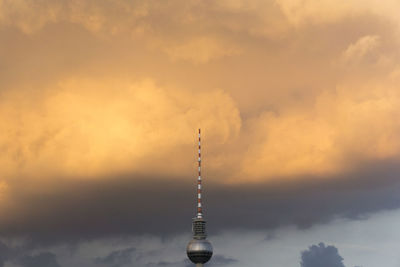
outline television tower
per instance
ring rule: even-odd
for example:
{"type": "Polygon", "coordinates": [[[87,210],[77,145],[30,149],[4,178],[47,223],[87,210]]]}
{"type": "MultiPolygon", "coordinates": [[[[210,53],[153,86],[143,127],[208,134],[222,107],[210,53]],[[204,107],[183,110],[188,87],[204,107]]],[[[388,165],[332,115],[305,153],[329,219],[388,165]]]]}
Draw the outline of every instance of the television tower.
{"type": "Polygon", "coordinates": [[[213,250],[211,243],[206,239],[206,222],[203,218],[202,201],[201,195],[202,191],[201,165],[201,131],[199,128],[198,135],[198,168],[197,191],[197,216],[193,220],[192,225],[193,239],[189,243],[187,247],[187,253],[188,257],[192,262],[196,264],[196,267],[202,267],[204,263],[208,262],[212,256],[213,250]]]}

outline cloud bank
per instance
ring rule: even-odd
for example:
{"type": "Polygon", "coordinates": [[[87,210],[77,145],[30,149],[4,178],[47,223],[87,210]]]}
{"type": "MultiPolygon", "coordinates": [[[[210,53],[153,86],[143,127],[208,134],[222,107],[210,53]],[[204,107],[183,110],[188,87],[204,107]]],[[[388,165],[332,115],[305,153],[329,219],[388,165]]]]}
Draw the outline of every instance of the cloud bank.
{"type": "MultiPolygon", "coordinates": [[[[352,0],[341,3],[333,1],[271,1],[247,0],[208,2],[195,1],[92,1],[0,0],[0,220],[0,235],[10,238],[27,238],[33,244],[58,244],[113,236],[145,234],[168,236],[191,230],[187,220],[193,216],[196,163],[196,128],[202,127],[204,134],[205,209],[212,234],[225,228],[270,229],[288,225],[304,228],[340,217],[359,219],[378,211],[399,208],[398,160],[400,152],[400,97],[398,87],[400,77],[398,1],[352,0]],[[162,216],[164,224],[157,223],[162,216]]],[[[50,255],[33,254],[24,260],[26,264],[46,259],[48,264],[58,264],[50,255]]],[[[114,259],[111,249],[97,260],[105,261],[114,259]]],[[[181,259],[168,259],[167,263],[179,263],[181,259]]],[[[116,258],[111,264],[120,264],[116,258]]]]}

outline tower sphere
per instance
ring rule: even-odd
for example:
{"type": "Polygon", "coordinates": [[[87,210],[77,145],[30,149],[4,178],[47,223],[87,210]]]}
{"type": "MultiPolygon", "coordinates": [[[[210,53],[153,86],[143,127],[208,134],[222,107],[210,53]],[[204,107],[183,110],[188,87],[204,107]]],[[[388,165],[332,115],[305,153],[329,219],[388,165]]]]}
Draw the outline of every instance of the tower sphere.
{"type": "Polygon", "coordinates": [[[192,239],[189,243],[187,247],[187,254],[189,258],[192,262],[197,264],[199,263],[203,264],[209,261],[212,256],[213,252],[213,249],[211,244],[208,240],[202,239],[192,239]]]}

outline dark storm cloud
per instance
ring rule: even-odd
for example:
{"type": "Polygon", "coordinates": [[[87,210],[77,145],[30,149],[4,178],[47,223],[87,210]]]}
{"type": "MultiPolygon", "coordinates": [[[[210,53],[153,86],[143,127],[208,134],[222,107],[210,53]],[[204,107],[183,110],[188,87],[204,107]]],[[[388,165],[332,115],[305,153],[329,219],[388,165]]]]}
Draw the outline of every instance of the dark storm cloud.
{"type": "Polygon", "coordinates": [[[209,218],[213,225],[229,227],[272,228],[290,224],[294,224],[301,228],[307,228],[318,222],[328,222],[336,216],[354,219],[361,219],[369,213],[381,210],[398,208],[400,198],[398,194],[400,187],[398,176],[400,170],[395,163],[382,163],[360,166],[358,171],[334,177],[326,177],[318,179],[300,179],[296,181],[283,181],[259,186],[243,185],[239,187],[224,187],[217,191],[215,187],[209,188],[210,192],[206,199],[211,202],[207,208],[209,218]]]}
{"type": "Polygon", "coordinates": [[[52,253],[48,252],[44,252],[39,254],[31,256],[25,256],[20,259],[19,262],[21,265],[21,267],[60,267],[59,263],[57,262],[56,255],[52,253]]]}
{"type": "Polygon", "coordinates": [[[322,267],[320,266],[329,267],[345,267],[343,263],[343,258],[339,255],[337,247],[331,246],[325,246],[324,242],[318,245],[314,245],[310,246],[308,250],[302,252],[301,259],[301,267],[322,267]]]}
{"type": "MultiPolygon", "coordinates": [[[[117,177],[107,180],[86,181],[66,179],[53,180],[49,186],[54,190],[35,192],[28,184],[13,184],[10,189],[16,188],[12,198],[13,208],[0,220],[1,235],[11,237],[21,235],[30,237],[33,242],[48,243],[67,242],[113,236],[132,235],[149,233],[165,236],[182,232],[190,232],[191,220],[194,214],[195,200],[195,179],[187,178],[186,182],[181,180],[165,179],[154,180],[154,178],[129,179],[129,177],[117,177]]],[[[333,218],[342,217],[354,219],[361,219],[373,212],[400,207],[400,185],[398,177],[400,169],[395,163],[365,164],[359,171],[338,177],[327,177],[323,179],[300,179],[296,181],[259,184],[225,185],[213,183],[218,177],[206,177],[204,185],[204,203],[206,219],[209,220],[208,229],[211,234],[228,228],[257,229],[271,229],[281,226],[293,224],[303,228],[309,227],[315,223],[329,222],[333,218]]],[[[101,260],[110,260],[126,255],[121,252],[114,252],[101,260]]]]}
{"type": "Polygon", "coordinates": [[[101,264],[108,267],[119,267],[133,263],[132,262],[132,258],[134,253],[136,249],[134,248],[126,248],[128,249],[124,249],[111,252],[110,254],[104,257],[99,257],[95,259],[95,263],[101,264]]]}

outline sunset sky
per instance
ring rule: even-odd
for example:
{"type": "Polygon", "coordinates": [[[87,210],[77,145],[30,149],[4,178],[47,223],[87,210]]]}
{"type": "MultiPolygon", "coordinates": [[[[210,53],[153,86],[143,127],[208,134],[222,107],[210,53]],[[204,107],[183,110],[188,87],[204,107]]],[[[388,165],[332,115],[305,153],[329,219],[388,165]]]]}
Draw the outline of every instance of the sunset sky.
{"type": "Polygon", "coordinates": [[[197,129],[201,127],[203,144],[204,214],[208,224],[209,239],[215,247],[214,257],[209,266],[284,267],[303,267],[317,267],[304,262],[308,252],[334,253],[343,258],[343,263],[331,263],[335,267],[400,267],[400,90],[400,2],[395,0],[107,0],[0,0],[0,267],[189,267],[184,248],[191,237],[191,219],[195,214],[196,191],[197,129]]]}

